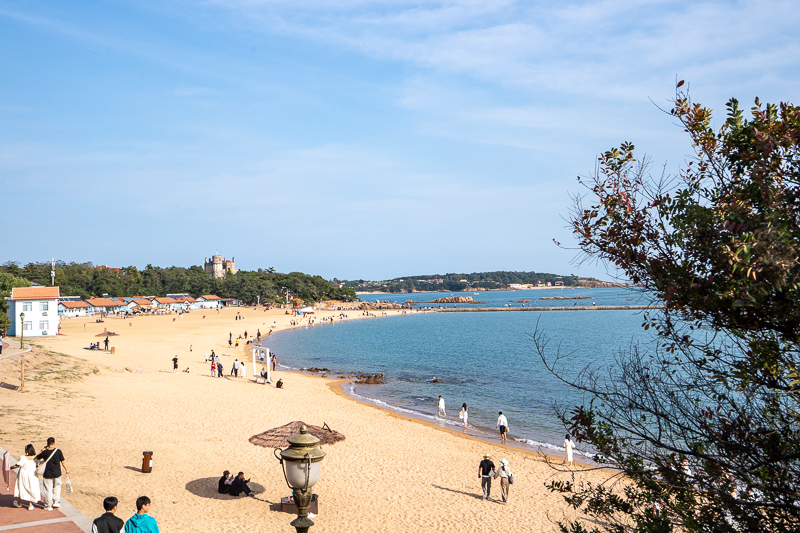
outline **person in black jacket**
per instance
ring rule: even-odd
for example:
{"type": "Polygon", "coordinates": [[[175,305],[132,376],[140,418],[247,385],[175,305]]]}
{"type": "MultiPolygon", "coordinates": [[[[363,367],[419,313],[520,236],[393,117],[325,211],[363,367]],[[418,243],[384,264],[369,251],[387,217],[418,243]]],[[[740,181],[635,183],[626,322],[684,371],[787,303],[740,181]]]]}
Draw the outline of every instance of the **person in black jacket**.
{"type": "Polygon", "coordinates": [[[229,494],[233,496],[238,496],[242,493],[248,496],[253,496],[252,492],[246,483],[249,483],[250,479],[245,480],[243,472],[239,472],[236,478],[235,478],[230,486],[229,494]]]}
{"type": "Polygon", "coordinates": [[[227,494],[230,492],[232,477],[229,471],[225,470],[223,474],[218,483],[218,493],[223,494],[227,494]]]}
{"type": "Polygon", "coordinates": [[[123,531],[124,521],[115,515],[117,509],[118,501],[116,497],[111,496],[105,498],[103,502],[103,507],[106,512],[102,515],[94,520],[92,524],[92,533],[119,533],[123,531]]]}

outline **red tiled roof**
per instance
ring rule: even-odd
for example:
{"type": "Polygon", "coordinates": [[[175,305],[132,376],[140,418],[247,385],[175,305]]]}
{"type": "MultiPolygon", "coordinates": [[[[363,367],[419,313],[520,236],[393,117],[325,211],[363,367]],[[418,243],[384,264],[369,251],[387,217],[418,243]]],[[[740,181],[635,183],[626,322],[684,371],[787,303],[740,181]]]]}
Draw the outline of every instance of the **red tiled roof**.
{"type": "Polygon", "coordinates": [[[140,306],[151,306],[152,304],[151,300],[145,299],[134,299],[133,302],[134,302],[140,306]]]}
{"type": "Polygon", "coordinates": [[[107,298],[90,298],[85,301],[91,306],[94,307],[118,307],[125,304],[118,301],[107,298]]]}
{"type": "Polygon", "coordinates": [[[215,295],[202,295],[197,298],[202,298],[206,300],[221,300],[221,298],[215,295]]]}
{"type": "Polygon", "coordinates": [[[58,299],[60,296],[60,287],[14,287],[12,289],[11,300],[45,300],[58,299]]]}
{"type": "Polygon", "coordinates": [[[160,304],[178,303],[177,302],[174,298],[168,297],[157,297],[153,300],[160,304]]]}
{"type": "Polygon", "coordinates": [[[182,297],[178,298],[175,298],[175,301],[179,303],[193,303],[197,301],[194,298],[190,297],[182,297]]]}
{"type": "Polygon", "coordinates": [[[59,305],[63,305],[65,308],[69,309],[88,308],[89,304],[84,301],[65,301],[63,302],[59,302],[59,305]]]}

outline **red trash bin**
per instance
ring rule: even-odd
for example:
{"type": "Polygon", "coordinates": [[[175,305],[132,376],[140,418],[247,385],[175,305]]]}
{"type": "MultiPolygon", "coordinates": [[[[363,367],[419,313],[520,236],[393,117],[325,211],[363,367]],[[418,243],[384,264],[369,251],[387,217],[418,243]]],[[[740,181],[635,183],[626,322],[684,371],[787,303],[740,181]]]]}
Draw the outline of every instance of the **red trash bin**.
{"type": "Polygon", "coordinates": [[[152,457],[154,452],[150,451],[143,451],[143,455],[142,472],[145,473],[149,473],[152,471],[153,461],[152,457]]]}

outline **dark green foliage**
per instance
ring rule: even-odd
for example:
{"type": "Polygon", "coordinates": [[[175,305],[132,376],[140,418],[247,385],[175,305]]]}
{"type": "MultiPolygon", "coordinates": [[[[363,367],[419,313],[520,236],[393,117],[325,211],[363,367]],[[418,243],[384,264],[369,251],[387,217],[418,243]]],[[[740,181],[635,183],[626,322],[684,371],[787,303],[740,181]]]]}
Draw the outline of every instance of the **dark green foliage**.
{"type": "MultiPolygon", "coordinates": [[[[196,297],[202,294],[215,294],[224,298],[239,298],[247,304],[255,304],[259,298],[262,303],[282,301],[285,292],[282,288],[288,289],[293,297],[298,297],[307,302],[326,300],[355,300],[355,292],[351,289],[331,283],[318,276],[312,276],[297,272],[286,274],[277,273],[272,269],[253,271],[241,271],[216,280],[207,275],[201,266],[163,268],[150,265],[140,271],[134,266],[117,269],[95,266],[90,263],[68,263],[57,261],[55,284],[60,286],[62,295],[76,295],[85,298],[107,295],[120,297],[135,296],[163,296],[167,294],[186,293],[196,297]]],[[[13,262],[0,266],[0,276],[13,274],[24,280],[34,281],[43,285],[50,285],[50,263],[28,264],[23,270],[13,262]]]]}
{"type": "Polygon", "coordinates": [[[345,281],[345,285],[356,290],[365,290],[398,293],[420,291],[434,291],[455,292],[479,288],[488,289],[502,289],[513,283],[520,284],[536,284],[540,281],[545,283],[549,282],[554,285],[556,281],[563,281],[564,286],[577,286],[578,277],[573,275],[567,276],[545,273],[499,271],[467,274],[456,274],[412,276],[379,282],[361,280],[345,281]]]}
{"type": "MultiPolygon", "coordinates": [[[[779,532],[800,530],[800,392],[798,376],[800,361],[800,154],[800,109],[789,104],[762,106],[757,100],[747,121],[734,99],[728,104],[728,118],[717,132],[711,128],[711,112],[678,91],[671,115],[683,125],[697,152],[676,178],[650,178],[647,162],[638,162],[630,143],[601,155],[597,174],[589,183],[589,206],[579,197],[571,220],[580,248],[588,257],[610,262],[631,280],[649,291],[665,311],[646,315],[642,326],[655,332],[653,345],[619,354],[611,368],[589,368],[569,382],[591,399],[584,405],[560,410],[560,417],[578,439],[626,476],[627,483],[596,486],[549,483],[550,489],[564,494],[568,502],[592,518],[591,531],[626,532],[779,532]]],[[[534,341],[547,366],[559,376],[559,358],[546,354],[546,341],[537,333],[534,341]]],[[[580,521],[562,526],[562,531],[580,531],[580,521]]]]}

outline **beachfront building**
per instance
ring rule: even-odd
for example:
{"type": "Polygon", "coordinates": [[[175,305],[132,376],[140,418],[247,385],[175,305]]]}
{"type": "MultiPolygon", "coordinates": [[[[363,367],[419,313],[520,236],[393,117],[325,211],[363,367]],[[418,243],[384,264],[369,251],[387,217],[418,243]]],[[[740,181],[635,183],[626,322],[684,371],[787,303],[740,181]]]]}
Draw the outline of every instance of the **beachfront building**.
{"type": "Polygon", "coordinates": [[[178,302],[173,298],[169,297],[156,297],[152,300],[158,309],[168,311],[177,311],[183,308],[182,304],[178,302]]]}
{"type": "Polygon", "coordinates": [[[8,316],[11,322],[8,335],[13,336],[19,336],[23,332],[25,337],[53,336],[57,335],[60,322],[60,316],[58,312],[59,298],[60,291],[59,287],[18,287],[12,288],[11,296],[6,298],[9,304],[8,316]],[[24,321],[19,317],[24,314],[24,321]]]}
{"type": "Polygon", "coordinates": [[[201,295],[195,300],[200,303],[200,308],[205,309],[217,309],[222,307],[222,299],[215,295],[201,295]]]}
{"type": "Polygon", "coordinates": [[[220,300],[223,306],[228,307],[240,307],[244,305],[242,300],[235,298],[222,298],[220,300]]]}
{"type": "Polygon", "coordinates": [[[107,315],[116,314],[120,312],[128,310],[127,305],[122,301],[116,299],[106,298],[90,298],[85,300],[89,307],[89,314],[94,314],[107,315]]]}
{"type": "Polygon", "coordinates": [[[90,306],[84,301],[81,300],[77,301],[60,301],[58,304],[58,311],[59,315],[69,318],[88,316],[90,311],[90,306]]]}
{"type": "Polygon", "coordinates": [[[229,273],[234,274],[238,272],[238,270],[235,265],[235,257],[230,260],[224,259],[221,255],[217,254],[218,255],[213,255],[211,259],[205,258],[204,261],[204,268],[206,273],[216,279],[223,278],[229,273]]]}

